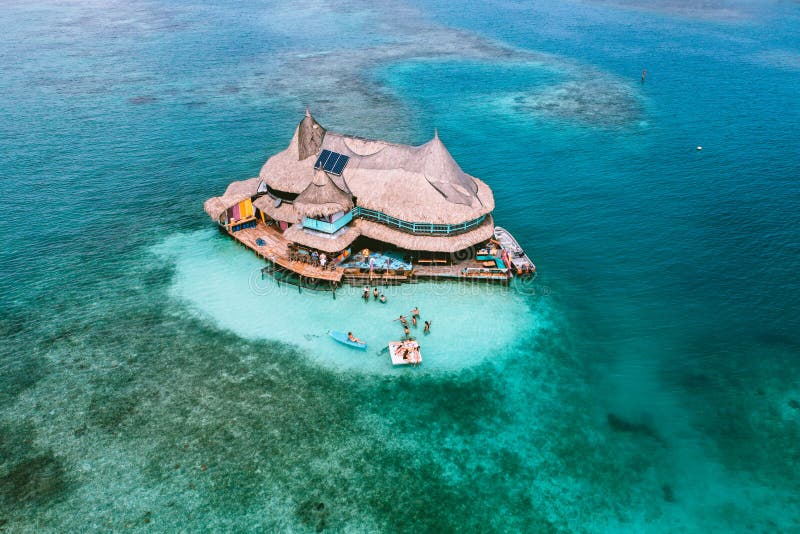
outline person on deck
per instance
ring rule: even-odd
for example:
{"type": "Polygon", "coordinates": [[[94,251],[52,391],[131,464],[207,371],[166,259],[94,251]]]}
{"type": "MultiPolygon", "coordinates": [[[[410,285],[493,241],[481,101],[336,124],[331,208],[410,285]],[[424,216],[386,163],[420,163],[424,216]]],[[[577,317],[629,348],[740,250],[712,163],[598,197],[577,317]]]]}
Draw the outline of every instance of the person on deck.
{"type": "Polygon", "coordinates": [[[319,261],[322,268],[324,269],[327,263],[327,257],[325,253],[321,253],[319,257],[319,261]]]}

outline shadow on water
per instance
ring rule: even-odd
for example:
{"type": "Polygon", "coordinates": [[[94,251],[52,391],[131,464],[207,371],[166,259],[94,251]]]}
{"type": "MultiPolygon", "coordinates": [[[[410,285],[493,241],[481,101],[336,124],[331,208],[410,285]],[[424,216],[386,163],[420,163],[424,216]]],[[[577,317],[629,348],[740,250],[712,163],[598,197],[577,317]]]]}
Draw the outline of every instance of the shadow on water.
{"type": "Polygon", "coordinates": [[[31,424],[1,424],[0,429],[0,501],[8,511],[27,508],[29,506],[45,507],[69,494],[70,485],[68,484],[66,471],[61,459],[55,456],[52,451],[39,449],[35,444],[35,431],[31,424]]]}

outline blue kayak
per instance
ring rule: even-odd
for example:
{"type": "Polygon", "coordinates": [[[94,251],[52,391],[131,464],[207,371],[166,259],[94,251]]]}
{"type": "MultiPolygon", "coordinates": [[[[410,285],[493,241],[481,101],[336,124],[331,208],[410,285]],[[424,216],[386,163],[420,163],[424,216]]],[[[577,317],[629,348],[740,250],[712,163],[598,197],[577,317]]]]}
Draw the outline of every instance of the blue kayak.
{"type": "Polygon", "coordinates": [[[328,333],[333,339],[342,344],[358,349],[363,350],[367,350],[367,343],[359,343],[351,341],[348,337],[348,334],[340,331],[330,330],[328,333]]]}

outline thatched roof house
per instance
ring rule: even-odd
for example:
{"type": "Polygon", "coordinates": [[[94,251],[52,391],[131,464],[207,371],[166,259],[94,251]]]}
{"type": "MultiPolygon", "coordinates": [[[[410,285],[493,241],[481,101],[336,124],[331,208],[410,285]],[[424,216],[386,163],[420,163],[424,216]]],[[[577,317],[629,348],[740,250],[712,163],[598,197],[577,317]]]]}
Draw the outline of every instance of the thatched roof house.
{"type": "Polygon", "coordinates": [[[429,141],[419,146],[404,145],[329,132],[306,111],[287,148],[268,159],[257,178],[231,184],[224,195],[206,201],[206,210],[213,219],[221,221],[232,205],[241,200],[242,195],[258,196],[252,204],[261,214],[281,223],[286,238],[294,242],[329,252],[345,248],[360,235],[409,250],[452,252],[466,248],[492,237],[494,200],[492,192],[484,182],[464,172],[453,158],[437,134],[429,141]]]}
{"type": "Polygon", "coordinates": [[[482,181],[463,172],[437,135],[421,146],[410,146],[327,132],[308,113],[298,126],[288,148],[268,159],[258,175],[275,191],[300,194],[313,179],[317,152],[310,156],[302,141],[321,135],[319,150],[327,150],[347,156],[349,160],[342,174],[332,178],[341,189],[350,191],[358,200],[359,206],[384,213],[405,221],[444,224],[464,222],[490,213],[494,208],[494,200],[491,190],[482,181]]]}

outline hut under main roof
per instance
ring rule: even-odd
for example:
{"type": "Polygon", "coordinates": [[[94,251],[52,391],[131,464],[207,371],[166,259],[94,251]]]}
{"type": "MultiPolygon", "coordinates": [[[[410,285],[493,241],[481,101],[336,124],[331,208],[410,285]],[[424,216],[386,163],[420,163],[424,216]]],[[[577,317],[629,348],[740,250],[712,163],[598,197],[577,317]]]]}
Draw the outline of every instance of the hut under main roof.
{"type": "Polygon", "coordinates": [[[306,111],[287,148],[269,158],[260,171],[259,178],[231,184],[225,194],[206,201],[206,210],[212,218],[221,222],[233,202],[248,193],[258,197],[253,204],[264,216],[279,222],[288,240],[326,251],[342,250],[360,235],[408,250],[453,252],[478,244],[492,237],[494,226],[491,215],[494,205],[493,193],[484,182],[464,172],[453,158],[436,133],[430,141],[419,146],[404,145],[329,132],[306,111]],[[328,168],[320,162],[330,153],[339,157],[340,167],[328,168]]]}

